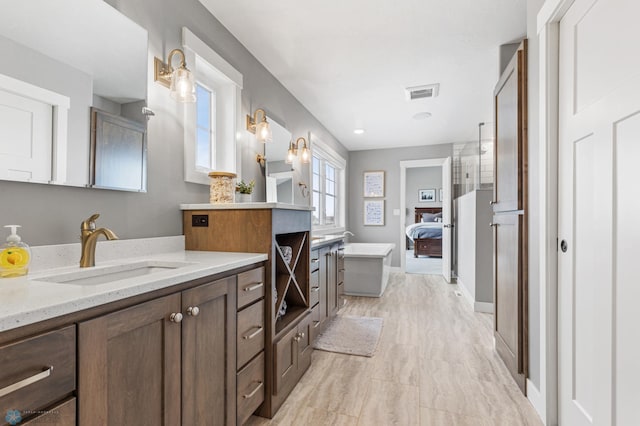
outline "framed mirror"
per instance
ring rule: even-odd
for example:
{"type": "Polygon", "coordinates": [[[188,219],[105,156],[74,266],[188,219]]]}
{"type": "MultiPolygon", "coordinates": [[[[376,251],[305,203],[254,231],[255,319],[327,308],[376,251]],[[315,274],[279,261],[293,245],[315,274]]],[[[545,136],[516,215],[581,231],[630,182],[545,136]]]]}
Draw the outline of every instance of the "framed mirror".
{"type": "Polygon", "coordinates": [[[265,144],[265,160],[266,202],[277,202],[290,204],[294,204],[294,186],[293,179],[294,171],[292,165],[285,162],[292,137],[292,134],[288,130],[271,118],[268,119],[272,133],[272,141],[265,144]]]}
{"type": "MultiPolygon", "coordinates": [[[[107,169],[112,162],[103,162],[100,170],[109,175],[121,173],[144,176],[138,185],[109,185],[97,185],[91,148],[91,108],[132,123],[146,136],[146,118],[142,108],[146,106],[147,86],[148,32],[102,0],[30,0],[13,3],[0,14],[0,100],[0,179],[74,186],[91,186],[134,191],[146,191],[146,161],[142,161],[138,151],[134,160],[122,156],[117,171],[107,169]],[[122,169],[126,165],[137,168],[133,171],[122,169]]],[[[127,150],[119,150],[120,156],[127,150]]]]}

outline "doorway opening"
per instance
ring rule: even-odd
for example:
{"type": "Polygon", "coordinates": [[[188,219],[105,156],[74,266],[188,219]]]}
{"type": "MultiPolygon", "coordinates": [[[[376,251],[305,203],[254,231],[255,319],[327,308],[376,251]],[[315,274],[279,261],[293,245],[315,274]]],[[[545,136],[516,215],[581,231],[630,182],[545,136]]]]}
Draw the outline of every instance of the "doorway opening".
{"type": "Polygon", "coordinates": [[[401,270],[406,273],[443,275],[448,282],[451,278],[451,164],[451,157],[446,158],[400,161],[401,172],[400,205],[401,209],[400,220],[400,228],[401,270]]]}

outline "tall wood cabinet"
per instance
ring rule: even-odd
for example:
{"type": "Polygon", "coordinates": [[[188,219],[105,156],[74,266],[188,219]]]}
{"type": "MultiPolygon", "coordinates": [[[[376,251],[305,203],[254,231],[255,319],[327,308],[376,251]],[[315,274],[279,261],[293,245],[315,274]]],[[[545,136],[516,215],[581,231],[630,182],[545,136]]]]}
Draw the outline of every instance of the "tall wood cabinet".
{"type": "Polygon", "coordinates": [[[507,66],[494,91],[495,113],[494,182],[493,206],[494,272],[494,333],[496,350],[520,388],[524,393],[528,374],[528,307],[527,284],[528,277],[527,228],[528,224],[527,167],[527,44],[524,40],[507,66]]]}
{"type": "Polygon", "coordinates": [[[186,250],[268,253],[268,259],[265,264],[264,321],[264,401],[256,413],[264,417],[272,418],[310,364],[309,328],[311,324],[310,297],[310,245],[311,213],[309,209],[294,206],[286,207],[269,203],[256,209],[256,203],[247,206],[229,205],[183,205],[183,220],[186,250]]]}

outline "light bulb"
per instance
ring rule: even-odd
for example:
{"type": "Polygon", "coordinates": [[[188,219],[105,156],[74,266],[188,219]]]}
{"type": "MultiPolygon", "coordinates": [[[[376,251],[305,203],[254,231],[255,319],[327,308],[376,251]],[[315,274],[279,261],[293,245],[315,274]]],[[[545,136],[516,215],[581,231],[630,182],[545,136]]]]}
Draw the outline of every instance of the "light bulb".
{"type": "Polygon", "coordinates": [[[309,151],[305,143],[305,145],[302,150],[301,155],[302,161],[304,164],[308,164],[310,161],[310,156],[309,151]]]}

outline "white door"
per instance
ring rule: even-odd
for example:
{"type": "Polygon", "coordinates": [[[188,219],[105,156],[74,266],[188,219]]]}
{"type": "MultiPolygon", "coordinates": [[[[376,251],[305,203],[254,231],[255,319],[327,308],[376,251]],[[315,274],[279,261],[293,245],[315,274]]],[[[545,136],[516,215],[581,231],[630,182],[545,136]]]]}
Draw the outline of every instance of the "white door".
{"type": "Polygon", "coordinates": [[[53,129],[52,124],[53,110],[51,105],[0,89],[0,179],[28,181],[47,182],[51,180],[52,160],[52,139],[53,129]]]}
{"type": "Polygon", "coordinates": [[[640,263],[637,258],[640,246],[640,94],[640,2],[636,0],[576,0],[560,22],[559,139],[559,300],[559,408],[560,424],[570,426],[595,425],[640,425],[640,337],[638,309],[640,298],[640,263]]]}
{"type": "Polygon", "coordinates": [[[442,165],[442,186],[443,190],[442,203],[442,219],[443,223],[442,244],[442,261],[443,275],[446,281],[450,283],[451,279],[452,235],[452,207],[451,192],[452,184],[451,174],[452,170],[451,163],[451,157],[448,157],[442,165]]]}

